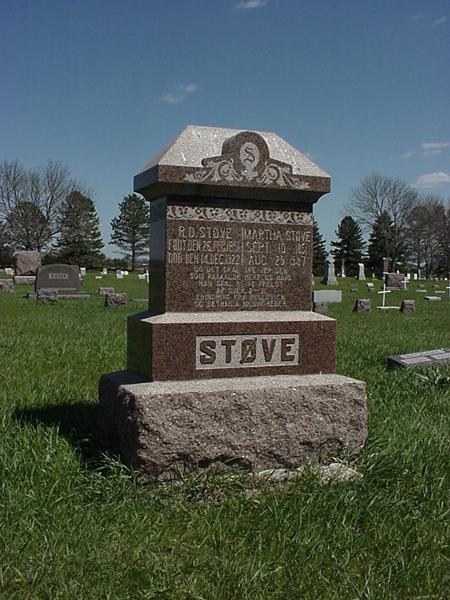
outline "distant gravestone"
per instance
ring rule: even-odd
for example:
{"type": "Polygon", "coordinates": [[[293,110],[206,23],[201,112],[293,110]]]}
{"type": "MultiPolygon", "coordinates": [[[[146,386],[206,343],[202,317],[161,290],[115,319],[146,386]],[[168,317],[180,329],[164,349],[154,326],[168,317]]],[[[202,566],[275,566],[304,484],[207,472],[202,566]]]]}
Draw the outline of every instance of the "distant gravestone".
{"type": "Polygon", "coordinates": [[[114,287],[99,287],[98,289],[98,293],[99,295],[114,294],[115,292],[115,291],[114,287]]]}
{"type": "Polygon", "coordinates": [[[335,266],[333,257],[330,254],[325,262],[325,275],[322,281],[323,284],[328,285],[337,285],[337,281],[335,273],[335,266]]]}
{"type": "Polygon", "coordinates": [[[404,276],[399,273],[386,273],[385,278],[386,290],[404,290],[404,276]]]}
{"type": "Polygon", "coordinates": [[[18,251],[15,256],[15,273],[16,277],[29,276],[35,276],[38,268],[41,266],[41,256],[39,251],[18,251]]]}
{"type": "Polygon", "coordinates": [[[0,282],[0,292],[5,292],[10,293],[14,292],[14,283],[12,279],[1,279],[0,282]]]}
{"type": "Polygon", "coordinates": [[[371,301],[368,299],[357,299],[354,306],[353,311],[353,312],[362,313],[367,313],[371,311],[371,301]]]}
{"type": "Polygon", "coordinates": [[[390,271],[390,265],[391,261],[389,257],[384,257],[383,260],[383,274],[389,273],[390,271]]]}
{"type": "Polygon", "coordinates": [[[78,267],[72,265],[58,264],[43,265],[38,270],[36,280],[36,295],[43,291],[56,291],[59,298],[69,298],[80,299],[89,298],[91,295],[81,292],[81,287],[78,267]]]}
{"type": "Polygon", "coordinates": [[[341,258],[341,271],[340,276],[344,278],[346,277],[345,262],[345,258],[341,258]]]}
{"type": "Polygon", "coordinates": [[[12,276],[14,276],[14,269],[10,268],[5,268],[4,271],[5,271],[5,275],[12,276]]]}
{"type": "Polygon", "coordinates": [[[428,301],[441,301],[441,297],[437,296],[433,296],[429,295],[431,296],[424,296],[424,299],[428,301]]]}
{"type": "Polygon", "coordinates": [[[364,269],[364,264],[362,263],[358,263],[358,280],[364,280],[366,279],[364,269]]]}
{"type": "Polygon", "coordinates": [[[109,293],[105,295],[105,307],[110,308],[117,308],[127,306],[128,302],[128,295],[125,293],[109,293]]]}
{"type": "Polygon", "coordinates": [[[420,367],[431,367],[450,363],[450,348],[443,348],[438,349],[406,354],[387,356],[386,363],[388,368],[403,367],[403,368],[420,367]]]}
{"type": "Polygon", "coordinates": [[[415,312],[415,301],[413,300],[403,300],[400,307],[400,312],[405,313],[411,312],[415,312]]]}
{"type": "Polygon", "coordinates": [[[332,303],[342,303],[342,290],[317,290],[313,292],[313,302],[332,303]]]}
{"type": "Polygon", "coordinates": [[[80,276],[82,277],[86,277],[86,274],[87,272],[85,267],[80,267],[80,276]]]}
{"type": "Polygon", "coordinates": [[[367,289],[369,293],[375,293],[375,287],[373,283],[369,282],[367,284],[367,289]]]}

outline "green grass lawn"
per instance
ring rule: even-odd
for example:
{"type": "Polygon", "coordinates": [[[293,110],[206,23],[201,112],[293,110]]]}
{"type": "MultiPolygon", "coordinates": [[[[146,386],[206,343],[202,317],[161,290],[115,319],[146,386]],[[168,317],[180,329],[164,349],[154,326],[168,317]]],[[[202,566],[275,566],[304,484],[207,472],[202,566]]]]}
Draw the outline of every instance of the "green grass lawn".
{"type": "Polygon", "coordinates": [[[198,474],[181,483],[141,485],[107,449],[96,427],[97,385],[102,373],[125,368],[126,315],[146,309],[147,284],[134,275],[117,282],[111,275],[99,282],[89,273],[83,289],[94,292],[99,285],[113,285],[117,291],[127,291],[133,300],[127,309],[106,310],[100,296],[84,301],[62,301],[51,307],[24,299],[25,286],[16,288],[16,294],[0,294],[0,598],[11,599],[258,599],[434,599],[449,597],[448,557],[449,385],[443,377],[450,375],[448,366],[424,380],[411,371],[385,371],[384,360],[387,355],[450,345],[450,302],[445,294],[441,302],[429,303],[413,289],[388,295],[387,304],[399,304],[402,298],[416,299],[416,314],[374,310],[369,315],[351,312],[356,297],[370,297],[375,305],[380,297],[367,294],[365,283],[352,280],[339,281],[344,293],[343,303],[331,305],[330,315],[337,319],[337,372],[367,381],[369,412],[369,438],[362,455],[345,457],[348,463],[363,474],[363,481],[322,486],[312,474],[290,484],[262,487],[251,494],[248,478],[198,474]]]}

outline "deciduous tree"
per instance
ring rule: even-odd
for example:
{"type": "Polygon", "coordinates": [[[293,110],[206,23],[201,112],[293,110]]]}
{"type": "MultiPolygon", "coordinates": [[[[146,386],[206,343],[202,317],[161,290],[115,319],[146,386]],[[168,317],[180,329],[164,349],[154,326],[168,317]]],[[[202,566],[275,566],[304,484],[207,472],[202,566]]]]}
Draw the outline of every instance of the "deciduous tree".
{"type": "MultiPolygon", "coordinates": [[[[388,215],[390,226],[388,233],[391,239],[389,256],[394,267],[400,259],[397,250],[404,249],[407,236],[407,225],[411,212],[418,202],[418,193],[412,187],[397,179],[374,174],[364,178],[359,187],[354,190],[350,201],[347,207],[352,216],[370,232],[382,215],[388,215]]],[[[377,229],[387,221],[382,218],[377,224],[377,229]]]]}
{"type": "Polygon", "coordinates": [[[5,221],[8,236],[14,249],[26,249],[41,250],[48,246],[58,229],[58,215],[63,201],[76,186],[68,168],[55,161],[48,161],[46,165],[36,170],[27,170],[17,161],[3,161],[0,165],[0,217],[5,221]]]}

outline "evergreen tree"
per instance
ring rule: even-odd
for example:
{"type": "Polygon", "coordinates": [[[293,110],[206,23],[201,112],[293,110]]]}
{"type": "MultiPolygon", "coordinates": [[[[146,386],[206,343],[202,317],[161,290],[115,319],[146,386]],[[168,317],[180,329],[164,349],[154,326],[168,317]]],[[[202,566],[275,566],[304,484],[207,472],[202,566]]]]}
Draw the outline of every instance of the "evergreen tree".
{"type": "Polygon", "coordinates": [[[345,259],[346,270],[346,274],[350,276],[355,276],[358,272],[358,264],[362,259],[362,255],[364,247],[364,242],[360,226],[356,222],[351,216],[345,216],[341,221],[336,231],[337,241],[330,242],[334,249],[330,253],[337,259],[345,259]]]}
{"type": "Polygon", "coordinates": [[[387,212],[383,212],[375,221],[369,238],[368,249],[368,265],[370,270],[376,273],[377,277],[381,275],[383,271],[383,259],[387,257],[391,258],[395,257],[393,268],[404,261],[407,250],[407,246],[403,236],[400,236],[389,215],[387,212]]]}
{"type": "Polygon", "coordinates": [[[59,223],[60,235],[55,247],[58,258],[61,262],[85,266],[89,268],[95,268],[100,266],[104,260],[104,256],[102,252],[103,244],[99,227],[99,219],[93,201],[78,191],[73,191],[65,200],[62,205],[59,217],[59,223]]]}
{"type": "Polygon", "coordinates": [[[322,277],[324,274],[324,264],[327,257],[326,242],[321,235],[317,221],[314,218],[313,223],[313,275],[322,277]]]}
{"type": "Polygon", "coordinates": [[[149,231],[150,211],[144,199],[134,194],[124,197],[119,206],[120,211],[119,216],[112,219],[111,224],[112,229],[111,242],[119,247],[125,255],[131,259],[131,270],[135,269],[136,262],[138,258],[146,253],[149,245],[149,231]]]}

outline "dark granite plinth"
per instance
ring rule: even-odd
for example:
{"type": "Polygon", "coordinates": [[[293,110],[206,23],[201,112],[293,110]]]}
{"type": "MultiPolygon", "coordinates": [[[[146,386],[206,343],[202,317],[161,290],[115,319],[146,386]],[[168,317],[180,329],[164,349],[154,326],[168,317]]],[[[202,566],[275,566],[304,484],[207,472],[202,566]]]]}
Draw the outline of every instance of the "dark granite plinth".
{"type": "Polygon", "coordinates": [[[156,311],[187,312],[257,310],[311,310],[311,283],[313,230],[311,209],[302,204],[296,206],[279,204],[257,209],[245,201],[231,203],[225,200],[210,199],[196,204],[177,197],[169,197],[153,202],[151,208],[150,261],[150,308],[156,311]]]}
{"type": "Polygon", "coordinates": [[[285,312],[167,313],[163,314],[145,313],[130,316],[128,320],[128,369],[146,375],[152,380],[165,380],[198,379],[283,374],[331,373],[335,371],[335,320],[313,312],[292,311],[285,312]]]}
{"type": "Polygon", "coordinates": [[[100,409],[99,414],[99,426],[114,444],[126,464],[140,471],[147,479],[179,476],[185,472],[218,463],[251,471],[280,468],[294,468],[324,456],[334,456],[344,448],[361,449],[367,435],[367,405],[364,382],[333,374],[324,375],[244,377],[201,381],[146,382],[143,378],[127,371],[105,374],[99,384],[100,409]]]}

